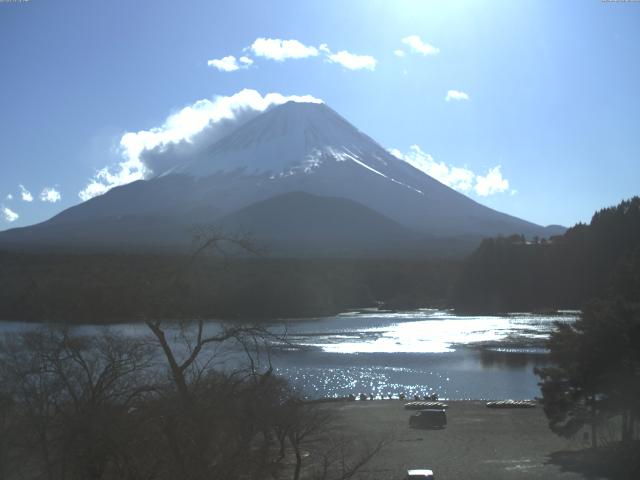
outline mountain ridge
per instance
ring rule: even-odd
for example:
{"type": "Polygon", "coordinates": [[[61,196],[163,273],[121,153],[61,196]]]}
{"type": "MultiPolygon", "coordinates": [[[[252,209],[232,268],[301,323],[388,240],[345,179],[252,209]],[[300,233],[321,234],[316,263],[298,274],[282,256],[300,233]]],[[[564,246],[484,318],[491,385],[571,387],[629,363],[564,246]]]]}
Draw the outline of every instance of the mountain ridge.
{"type": "Polygon", "coordinates": [[[144,222],[150,223],[149,245],[158,244],[158,236],[166,238],[168,249],[176,234],[170,231],[191,224],[216,223],[251,205],[292,192],[301,192],[323,198],[341,198],[371,210],[411,231],[426,237],[478,237],[517,234],[544,237],[560,233],[562,229],[554,227],[546,228],[488,208],[446,186],[393,155],[330,108],[324,104],[290,102],[272,108],[238,127],[225,137],[181,160],[180,164],[151,178],[114,188],[102,195],[68,209],[41,224],[0,232],[0,244],[43,245],[50,234],[57,237],[58,244],[85,242],[87,246],[104,244],[109,238],[113,245],[126,246],[129,234],[136,237],[135,245],[144,246],[144,222]],[[105,231],[105,224],[115,231],[105,231]]]}

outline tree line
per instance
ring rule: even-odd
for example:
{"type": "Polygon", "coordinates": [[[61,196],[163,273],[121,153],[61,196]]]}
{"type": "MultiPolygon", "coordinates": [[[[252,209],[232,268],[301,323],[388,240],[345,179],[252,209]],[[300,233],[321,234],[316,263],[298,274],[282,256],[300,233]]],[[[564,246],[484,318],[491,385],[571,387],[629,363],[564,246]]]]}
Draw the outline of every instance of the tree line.
{"type": "Polygon", "coordinates": [[[109,323],[123,321],[140,321],[146,316],[163,316],[167,318],[194,318],[260,319],[330,315],[350,309],[380,306],[391,308],[413,308],[426,305],[446,305],[459,265],[458,261],[451,259],[321,259],[273,258],[259,255],[245,256],[200,256],[176,282],[172,280],[175,271],[184,268],[191,257],[172,255],[83,254],[0,252],[0,320],[50,321],[76,323],[109,323]],[[169,294],[172,302],[158,302],[158,298],[169,294]]]}
{"type": "Polygon", "coordinates": [[[579,224],[569,229],[564,235],[545,239],[527,239],[520,235],[485,239],[471,256],[467,258],[461,268],[453,289],[452,303],[459,311],[490,312],[553,310],[567,308],[580,308],[589,300],[617,295],[627,298],[637,298],[640,287],[640,197],[634,197],[616,206],[597,211],[589,224],[579,224]]]}

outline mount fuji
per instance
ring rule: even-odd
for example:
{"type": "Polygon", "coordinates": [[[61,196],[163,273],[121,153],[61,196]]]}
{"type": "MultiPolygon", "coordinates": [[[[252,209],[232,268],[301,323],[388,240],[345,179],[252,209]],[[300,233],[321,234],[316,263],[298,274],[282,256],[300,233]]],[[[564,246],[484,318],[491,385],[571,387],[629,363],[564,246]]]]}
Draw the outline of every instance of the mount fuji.
{"type": "MultiPolygon", "coordinates": [[[[252,233],[258,243],[263,243],[274,253],[283,255],[382,254],[417,252],[427,244],[444,245],[451,239],[517,234],[545,237],[563,232],[562,227],[544,227],[490,209],[455,191],[396,157],[324,104],[289,102],[270,109],[238,127],[227,136],[188,155],[150,178],[114,188],[106,193],[64,211],[41,224],[0,232],[0,246],[28,248],[68,248],[88,250],[186,249],[190,244],[190,228],[195,224],[215,224],[226,230],[239,230],[252,233]]],[[[171,155],[171,150],[160,153],[166,157],[171,155]]]]}

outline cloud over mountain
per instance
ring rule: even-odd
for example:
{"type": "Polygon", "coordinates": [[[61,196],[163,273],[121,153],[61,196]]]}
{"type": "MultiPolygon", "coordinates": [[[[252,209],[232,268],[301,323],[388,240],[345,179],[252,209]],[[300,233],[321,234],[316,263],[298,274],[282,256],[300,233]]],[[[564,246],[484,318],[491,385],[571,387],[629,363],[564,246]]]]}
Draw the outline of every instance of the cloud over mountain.
{"type": "Polygon", "coordinates": [[[490,168],[486,175],[480,175],[465,167],[456,167],[437,161],[429,154],[425,152],[417,145],[412,145],[407,153],[403,153],[397,149],[391,149],[390,153],[437,180],[445,185],[464,193],[475,193],[480,196],[487,196],[508,191],[510,182],[502,176],[500,165],[490,168]]]}
{"type": "MultiPolygon", "coordinates": [[[[509,181],[502,176],[501,170],[501,166],[497,165],[489,170],[489,172],[484,176],[476,175],[476,185],[473,187],[476,193],[481,196],[486,196],[498,193],[503,193],[509,189],[509,181]]],[[[518,192],[512,189],[511,194],[513,195],[518,192]]]]}
{"type": "Polygon", "coordinates": [[[242,124],[253,118],[270,107],[291,101],[302,102],[322,103],[322,101],[310,95],[299,96],[293,95],[288,96],[277,93],[269,93],[263,96],[255,90],[245,89],[231,96],[217,96],[212,100],[206,99],[198,100],[166,118],[162,125],[146,130],[126,133],[121,137],[118,150],[122,160],[117,165],[104,167],[94,174],[85,187],[78,193],[81,199],[86,200],[102,194],[114,187],[159,174],[171,169],[179,162],[226,135],[242,124]]]}
{"type": "MultiPolygon", "coordinates": [[[[135,132],[126,132],[120,139],[118,151],[122,160],[118,164],[104,167],[95,173],[78,195],[84,201],[106,192],[114,187],[169,172],[177,166],[201,153],[204,149],[272,106],[283,104],[289,101],[319,103],[323,101],[310,95],[298,96],[294,95],[288,96],[277,93],[269,93],[264,96],[254,90],[246,89],[232,95],[199,100],[168,116],[160,126],[135,132]]],[[[481,197],[504,192],[509,189],[509,181],[502,176],[500,165],[493,167],[483,176],[466,168],[451,166],[435,160],[418,146],[414,144],[407,153],[394,149],[391,153],[448,186],[464,193],[474,192],[481,197]]],[[[55,191],[42,192],[40,200],[54,202],[60,200],[55,191]]],[[[21,185],[22,200],[34,199],[31,194],[21,185]]]]}

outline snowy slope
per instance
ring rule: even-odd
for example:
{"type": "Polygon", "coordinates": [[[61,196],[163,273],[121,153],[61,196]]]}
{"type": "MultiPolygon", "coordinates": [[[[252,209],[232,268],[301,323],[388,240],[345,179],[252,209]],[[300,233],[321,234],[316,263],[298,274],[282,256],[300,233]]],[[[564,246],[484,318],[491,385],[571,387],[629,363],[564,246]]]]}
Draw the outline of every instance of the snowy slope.
{"type": "Polygon", "coordinates": [[[336,162],[353,162],[373,173],[386,177],[393,172],[393,165],[405,164],[392,156],[370,138],[358,130],[326,105],[313,103],[288,102],[257,117],[211,147],[202,157],[175,168],[171,172],[203,177],[213,174],[241,170],[244,174],[253,175],[269,174],[270,178],[279,178],[299,174],[311,174],[319,168],[328,166],[336,162]]]}

